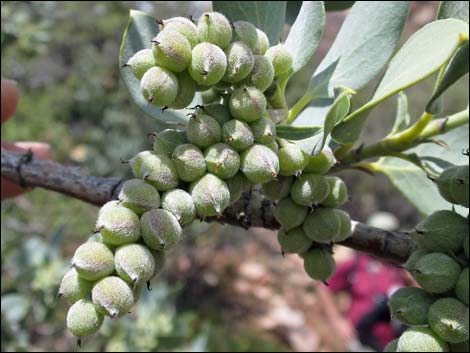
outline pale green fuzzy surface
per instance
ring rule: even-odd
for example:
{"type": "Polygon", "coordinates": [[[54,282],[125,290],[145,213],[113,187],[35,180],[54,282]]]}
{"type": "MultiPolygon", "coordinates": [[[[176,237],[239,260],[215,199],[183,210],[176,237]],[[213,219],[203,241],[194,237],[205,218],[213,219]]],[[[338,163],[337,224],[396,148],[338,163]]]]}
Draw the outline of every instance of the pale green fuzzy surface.
{"type": "Polygon", "coordinates": [[[464,166],[456,166],[450,167],[444,170],[440,176],[436,179],[436,183],[442,196],[448,201],[452,203],[461,205],[467,208],[469,207],[469,166],[468,165],[464,166]]]}
{"type": "Polygon", "coordinates": [[[289,177],[281,176],[274,180],[269,182],[262,185],[262,190],[264,195],[271,201],[275,202],[288,196],[289,196],[291,187],[294,181],[294,177],[289,177]]]}
{"type": "Polygon", "coordinates": [[[90,297],[92,287],[93,283],[82,278],[78,274],[75,268],[72,268],[66,272],[61,281],[58,293],[60,297],[65,299],[70,303],[74,303],[81,299],[86,299],[90,297]]]}
{"type": "Polygon", "coordinates": [[[183,17],[172,17],[174,18],[167,19],[162,21],[163,23],[162,29],[167,30],[173,30],[178,32],[185,36],[189,42],[192,48],[199,43],[198,31],[196,26],[190,19],[183,17]]]}
{"type": "Polygon", "coordinates": [[[253,86],[257,88],[263,92],[267,90],[273,82],[274,78],[274,69],[271,62],[267,57],[260,55],[254,55],[254,64],[253,69],[244,81],[245,84],[249,86],[253,86]]]}
{"type": "Polygon", "coordinates": [[[273,180],[279,175],[279,160],[277,155],[269,148],[263,145],[255,144],[243,153],[241,159],[241,170],[250,181],[255,184],[263,184],[273,180]]]}
{"type": "Polygon", "coordinates": [[[318,155],[314,156],[309,156],[306,167],[304,168],[304,172],[308,173],[319,174],[325,174],[333,167],[336,162],[336,160],[332,151],[329,147],[325,147],[318,155]]]}
{"type": "Polygon", "coordinates": [[[187,142],[186,137],[184,132],[173,129],[166,129],[156,134],[153,143],[153,149],[154,153],[168,155],[166,156],[171,157],[171,156],[176,147],[187,142]]]}
{"type": "Polygon", "coordinates": [[[263,93],[258,88],[243,86],[235,90],[231,95],[229,103],[230,111],[233,117],[249,123],[259,119],[266,113],[266,99],[263,93]]]}
{"type": "Polygon", "coordinates": [[[121,205],[130,209],[138,215],[140,215],[150,209],[160,207],[160,196],[157,190],[151,185],[141,179],[130,179],[123,183],[123,184],[118,197],[121,202],[121,205]]]}
{"type": "Polygon", "coordinates": [[[322,205],[333,208],[335,207],[339,207],[345,204],[348,200],[348,190],[346,185],[343,180],[337,177],[326,177],[329,184],[330,191],[326,199],[321,202],[322,205]]]}
{"type": "Polygon", "coordinates": [[[254,57],[249,47],[241,42],[234,42],[229,45],[225,50],[227,61],[227,68],[223,80],[230,83],[236,83],[241,81],[247,77],[253,69],[254,65],[254,57]]]}
{"type": "Polygon", "coordinates": [[[222,179],[228,179],[233,177],[238,171],[240,167],[240,157],[238,153],[232,148],[228,145],[223,143],[218,143],[211,146],[206,149],[204,155],[208,171],[213,174],[222,179]]]}
{"type": "Polygon", "coordinates": [[[223,104],[217,103],[212,103],[214,104],[205,105],[203,108],[204,113],[216,119],[220,126],[223,126],[224,124],[232,119],[230,112],[227,106],[223,104]]]}
{"type": "Polygon", "coordinates": [[[170,107],[174,109],[181,109],[185,108],[193,101],[196,91],[196,83],[186,71],[181,72],[177,75],[178,83],[178,88],[177,95],[170,107]]]}
{"type": "Polygon", "coordinates": [[[468,306],[469,304],[469,271],[468,267],[464,269],[463,269],[459,277],[455,290],[457,298],[466,305],[468,306]]]}
{"type": "Polygon", "coordinates": [[[254,138],[255,142],[261,144],[266,145],[275,142],[276,134],[276,128],[274,124],[271,119],[264,117],[250,124],[250,127],[253,133],[254,138]]]}
{"type": "Polygon", "coordinates": [[[225,181],[229,189],[230,193],[230,205],[231,205],[238,201],[240,198],[243,192],[245,192],[247,188],[251,188],[251,184],[245,176],[240,172],[238,172],[235,176],[225,181]]]}
{"type": "Polygon", "coordinates": [[[121,278],[114,276],[110,276],[102,279],[95,284],[92,290],[92,301],[97,307],[99,311],[108,316],[113,317],[120,317],[126,315],[129,311],[134,303],[135,300],[133,291],[129,285],[121,278]]]}
{"type": "Polygon", "coordinates": [[[291,191],[291,196],[294,201],[300,205],[306,206],[310,206],[314,204],[319,204],[326,199],[330,191],[329,184],[326,178],[320,175],[304,173],[300,177],[296,179],[292,186],[291,191]]]}
{"type": "Polygon", "coordinates": [[[281,226],[287,230],[297,227],[302,225],[308,212],[308,207],[300,206],[293,202],[291,198],[287,197],[278,202],[273,212],[276,219],[281,225],[281,226]]]}
{"type": "Polygon", "coordinates": [[[427,325],[427,317],[429,309],[436,299],[434,296],[426,292],[422,288],[408,287],[403,287],[394,292],[390,299],[388,304],[391,314],[394,318],[407,325],[427,325]]]}
{"type": "Polygon", "coordinates": [[[191,58],[192,48],[190,43],[182,33],[171,29],[164,29],[153,39],[158,43],[152,43],[152,48],[155,59],[158,66],[163,67],[175,73],[184,71],[189,65],[191,58]]]}
{"type": "Polygon", "coordinates": [[[74,254],[72,261],[73,266],[75,267],[80,277],[90,281],[94,281],[110,274],[114,271],[114,256],[110,249],[104,244],[97,242],[86,242],[77,248],[74,254]]]}
{"type": "Polygon", "coordinates": [[[192,51],[191,61],[188,70],[190,75],[199,85],[210,86],[217,84],[223,78],[227,68],[227,59],[223,50],[214,44],[204,42],[195,46],[192,51]]]}
{"type": "Polygon", "coordinates": [[[104,241],[112,245],[122,245],[128,243],[134,242],[139,239],[141,234],[140,229],[139,217],[131,210],[126,207],[111,201],[104,205],[99,211],[96,225],[96,229],[99,229],[104,241]]]}
{"type": "Polygon", "coordinates": [[[429,254],[429,252],[425,250],[419,249],[412,252],[404,266],[404,268],[410,271],[414,270],[416,268],[416,264],[419,259],[424,256],[428,254],[429,254]]]}
{"type": "Polygon", "coordinates": [[[288,109],[286,108],[281,108],[279,109],[267,109],[267,115],[274,123],[275,124],[279,124],[283,122],[285,122],[288,117],[288,109]]]}
{"type": "Polygon", "coordinates": [[[175,166],[172,161],[167,155],[161,154],[156,154],[150,151],[143,151],[139,153],[129,162],[133,173],[136,178],[144,179],[149,183],[156,187],[158,191],[166,191],[174,188],[179,185],[179,181],[175,166]]]}
{"type": "Polygon", "coordinates": [[[169,191],[164,194],[162,198],[162,208],[170,212],[175,216],[182,226],[189,225],[195,219],[196,213],[196,209],[193,201],[191,195],[187,192],[181,189],[174,189],[176,190],[169,191]]]}
{"type": "Polygon", "coordinates": [[[191,182],[196,180],[203,176],[206,172],[206,163],[202,151],[196,146],[192,144],[182,144],[175,148],[173,152],[172,159],[176,168],[176,170],[180,179],[186,182],[191,182]]]}
{"type": "Polygon", "coordinates": [[[254,141],[254,137],[251,129],[248,124],[240,120],[232,119],[223,125],[222,130],[222,137],[224,142],[225,142],[235,149],[236,151],[241,152],[253,145],[254,141]]]}
{"type": "Polygon", "coordinates": [[[341,229],[342,224],[339,216],[335,209],[325,208],[319,208],[314,211],[307,216],[303,225],[303,229],[307,236],[314,241],[321,243],[328,244],[334,241],[335,238],[339,236],[341,229]]]}
{"type": "Polygon", "coordinates": [[[352,234],[352,223],[349,214],[343,210],[335,209],[335,213],[336,213],[340,221],[340,231],[337,236],[332,240],[335,242],[341,242],[349,238],[352,234]]]}
{"type": "Polygon", "coordinates": [[[265,144],[265,146],[272,150],[275,154],[278,154],[279,150],[279,146],[275,140],[272,141],[272,142],[265,144]]]}
{"type": "Polygon", "coordinates": [[[397,347],[397,352],[448,352],[449,348],[448,344],[437,336],[432,330],[427,327],[416,326],[409,329],[402,334],[399,339],[397,347]]]}
{"type": "Polygon", "coordinates": [[[181,238],[183,231],[177,219],[172,213],[162,209],[155,209],[147,212],[141,217],[142,235],[145,242],[149,248],[156,250],[170,250],[174,248],[181,238]]]}
{"type": "Polygon", "coordinates": [[[398,338],[389,342],[384,349],[383,352],[397,352],[398,346],[398,338]]]}
{"type": "Polygon", "coordinates": [[[271,62],[273,66],[275,72],[275,76],[277,77],[288,72],[292,66],[293,60],[292,56],[282,44],[278,44],[278,45],[271,47],[266,51],[265,55],[271,62]]]}
{"type": "Polygon", "coordinates": [[[302,171],[306,164],[306,159],[305,155],[300,147],[295,144],[288,144],[280,148],[278,155],[280,167],[280,174],[284,176],[292,176],[302,171]]]}
{"type": "Polygon", "coordinates": [[[143,49],[134,54],[128,61],[126,65],[129,66],[136,78],[140,80],[143,76],[151,67],[156,66],[156,63],[151,49],[143,49]]]}
{"type": "Polygon", "coordinates": [[[415,227],[416,231],[411,234],[421,248],[430,251],[437,251],[445,253],[452,252],[457,252],[461,250],[463,242],[465,236],[469,234],[469,224],[467,219],[454,212],[447,210],[441,210],[433,213],[415,227]]]}
{"type": "Polygon", "coordinates": [[[450,343],[461,343],[469,340],[469,308],[465,304],[454,298],[443,298],[436,301],[429,309],[428,318],[429,324],[433,331],[442,339],[450,343]]]}
{"type": "Polygon", "coordinates": [[[307,237],[303,231],[302,227],[299,227],[288,230],[281,228],[278,232],[277,238],[283,252],[288,253],[303,253],[309,249],[312,244],[312,240],[307,237]]]}
{"type": "Polygon", "coordinates": [[[454,288],[456,284],[461,271],[459,264],[453,259],[451,257],[441,253],[430,253],[420,258],[416,263],[415,269],[411,271],[412,274],[421,287],[428,292],[437,294],[444,293],[454,288]]]}
{"type": "Polygon", "coordinates": [[[232,27],[230,23],[226,17],[222,14],[217,12],[207,12],[202,14],[198,21],[197,26],[198,34],[200,42],[207,42],[212,43],[218,46],[223,49],[228,46],[232,39],[232,27]]]}
{"type": "Polygon", "coordinates": [[[91,301],[82,299],[78,301],[71,306],[68,311],[66,320],[68,329],[77,337],[82,338],[91,335],[95,333],[99,330],[102,325],[104,318],[102,314],[98,312],[95,306],[91,301]]]}
{"type": "Polygon", "coordinates": [[[230,202],[230,192],[227,185],[223,180],[212,174],[206,174],[205,176],[191,184],[190,189],[191,196],[196,207],[197,212],[199,216],[203,217],[216,216],[221,214],[228,206],[230,202]]]}
{"type": "Polygon", "coordinates": [[[249,22],[245,21],[235,21],[233,24],[233,41],[239,41],[243,43],[252,51],[256,50],[258,42],[258,34],[257,30],[255,26],[249,22]]]}
{"type": "Polygon", "coordinates": [[[253,53],[256,55],[264,55],[269,47],[269,40],[265,32],[257,28],[256,30],[257,32],[257,43],[253,53]]]}
{"type": "Polygon", "coordinates": [[[335,272],[336,268],[336,264],[334,259],[332,255],[328,252],[324,250],[320,249],[312,249],[307,252],[302,254],[304,262],[304,268],[308,275],[313,279],[320,281],[326,282],[335,272]]]}
{"type": "Polygon", "coordinates": [[[212,117],[208,115],[204,114],[200,114],[196,116],[191,118],[188,123],[186,129],[186,136],[189,142],[203,149],[221,141],[222,135],[221,128],[218,122],[212,117]]]}
{"type": "Polygon", "coordinates": [[[150,104],[162,107],[170,105],[176,98],[178,90],[178,81],[176,75],[167,69],[155,66],[145,72],[140,82],[140,87],[144,97],[150,104]]]}
{"type": "Polygon", "coordinates": [[[152,278],[155,271],[155,264],[154,257],[148,248],[140,244],[129,244],[117,248],[115,254],[115,266],[117,274],[123,279],[133,285],[136,284],[141,284],[146,282],[152,278]]]}

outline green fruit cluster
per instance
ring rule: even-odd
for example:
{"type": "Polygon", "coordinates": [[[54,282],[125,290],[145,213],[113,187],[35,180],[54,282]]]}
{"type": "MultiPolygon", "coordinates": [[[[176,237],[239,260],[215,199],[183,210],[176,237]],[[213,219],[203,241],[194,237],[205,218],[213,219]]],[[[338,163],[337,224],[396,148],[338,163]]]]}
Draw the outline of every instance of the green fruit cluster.
{"type": "MultiPolygon", "coordinates": [[[[461,352],[468,351],[469,333],[469,284],[468,253],[469,219],[449,210],[441,210],[432,214],[418,224],[410,234],[416,241],[418,248],[409,258],[404,267],[410,272],[421,288],[407,287],[397,290],[390,298],[389,305],[392,316],[406,325],[411,326],[398,340],[394,351],[401,352],[461,352]]],[[[448,201],[468,208],[468,166],[447,168],[436,181],[441,195],[448,201]]]]}

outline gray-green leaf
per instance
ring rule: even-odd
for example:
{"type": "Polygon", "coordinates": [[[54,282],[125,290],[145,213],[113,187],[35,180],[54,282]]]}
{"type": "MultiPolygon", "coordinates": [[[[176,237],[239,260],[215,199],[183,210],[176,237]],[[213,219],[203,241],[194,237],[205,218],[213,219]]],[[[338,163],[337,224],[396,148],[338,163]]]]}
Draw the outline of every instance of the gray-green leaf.
{"type": "Polygon", "coordinates": [[[341,88],[339,93],[336,98],[334,102],[331,106],[327,114],[325,119],[323,133],[323,137],[321,143],[315,149],[314,154],[322,150],[331,132],[337,124],[341,122],[345,118],[349,112],[350,108],[350,95],[354,92],[346,88],[341,88]]]}
{"type": "Polygon", "coordinates": [[[411,120],[408,109],[408,100],[406,94],[403,92],[399,92],[397,99],[397,110],[394,125],[390,134],[391,135],[395,134],[404,130],[410,125],[411,120]]]}
{"type": "Polygon", "coordinates": [[[441,1],[440,7],[438,13],[438,19],[450,18],[454,18],[463,20],[469,23],[469,1],[441,1]]]}
{"type": "Polygon", "coordinates": [[[276,125],[276,135],[281,138],[289,140],[293,140],[297,141],[300,140],[304,140],[316,135],[322,131],[322,126],[316,126],[302,127],[287,125],[276,125]]]}

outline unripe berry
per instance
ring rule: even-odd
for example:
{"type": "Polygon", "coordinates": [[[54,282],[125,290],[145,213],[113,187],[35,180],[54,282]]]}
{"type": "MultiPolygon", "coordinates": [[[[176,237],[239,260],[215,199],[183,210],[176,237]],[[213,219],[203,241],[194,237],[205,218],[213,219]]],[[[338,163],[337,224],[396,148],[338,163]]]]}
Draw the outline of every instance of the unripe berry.
{"type": "Polygon", "coordinates": [[[152,209],[142,215],[141,219],[142,235],[144,241],[149,248],[156,250],[171,250],[176,246],[182,236],[183,231],[176,217],[169,211],[161,209],[152,209]]]}
{"type": "Polygon", "coordinates": [[[280,109],[267,109],[267,114],[270,120],[276,125],[285,122],[288,117],[288,109],[282,108],[280,109]]]}
{"type": "Polygon", "coordinates": [[[264,55],[269,47],[269,40],[265,32],[257,28],[256,30],[257,32],[257,43],[253,53],[256,55],[264,55]]]}
{"type": "Polygon", "coordinates": [[[276,206],[274,210],[274,215],[276,219],[281,225],[281,226],[287,230],[298,227],[302,225],[308,212],[308,207],[300,206],[295,203],[288,197],[280,201],[276,206]]]}
{"type": "Polygon", "coordinates": [[[468,306],[469,304],[469,271],[468,267],[463,270],[462,271],[460,275],[455,289],[456,297],[462,302],[468,306]]]}
{"type": "Polygon", "coordinates": [[[278,154],[279,152],[279,147],[278,143],[274,140],[272,142],[265,144],[265,146],[272,150],[275,154],[278,154]]]}
{"type": "Polygon", "coordinates": [[[82,278],[78,274],[76,268],[72,268],[63,276],[58,293],[58,297],[66,299],[69,303],[74,303],[81,299],[86,299],[90,296],[93,283],[82,278]]]}
{"type": "Polygon", "coordinates": [[[230,205],[231,205],[237,202],[240,198],[242,194],[247,188],[251,188],[251,184],[245,176],[240,172],[238,172],[235,176],[225,181],[228,187],[230,194],[230,205]]]}
{"type": "Polygon", "coordinates": [[[307,216],[303,225],[303,229],[307,236],[314,241],[320,243],[328,244],[334,241],[336,237],[338,237],[341,231],[342,224],[339,216],[335,209],[325,208],[319,208],[314,211],[307,216]]]}
{"type": "Polygon", "coordinates": [[[434,296],[425,292],[422,288],[408,287],[403,287],[394,292],[390,299],[388,304],[392,315],[394,318],[407,325],[427,325],[428,312],[431,305],[437,300],[434,296]]]}
{"type": "Polygon", "coordinates": [[[188,141],[198,147],[203,149],[221,141],[221,128],[217,121],[212,117],[208,115],[204,114],[200,114],[196,116],[192,116],[187,125],[186,130],[186,134],[188,141]]]}
{"type": "Polygon", "coordinates": [[[153,145],[153,150],[155,154],[164,154],[170,157],[177,146],[178,146],[187,142],[186,137],[184,132],[173,129],[167,129],[155,134],[153,145]]]}
{"type": "Polygon", "coordinates": [[[222,130],[222,135],[223,141],[239,152],[241,152],[253,145],[254,141],[254,137],[252,131],[248,125],[244,122],[240,120],[233,119],[224,124],[222,130]]]}
{"type": "Polygon", "coordinates": [[[130,286],[122,279],[116,276],[110,276],[102,279],[95,284],[92,290],[92,300],[99,312],[112,318],[120,317],[128,313],[135,301],[134,294],[130,286]]]}
{"type": "Polygon", "coordinates": [[[383,351],[384,352],[397,352],[398,346],[398,340],[399,340],[398,338],[389,342],[385,347],[383,351]]]}
{"type": "Polygon", "coordinates": [[[171,105],[176,98],[178,90],[178,80],[176,75],[170,71],[164,68],[157,66],[155,66],[146,71],[141,80],[140,85],[141,90],[144,97],[151,104],[162,107],[171,105]]]}
{"type": "Polygon", "coordinates": [[[82,299],[73,304],[69,309],[67,315],[67,326],[70,331],[76,336],[80,339],[93,334],[97,332],[102,325],[104,318],[102,314],[98,312],[94,304],[90,300],[82,299]]]}
{"type": "Polygon", "coordinates": [[[134,54],[128,61],[124,66],[130,68],[137,79],[141,80],[144,74],[152,67],[156,66],[155,60],[151,49],[143,49],[134,54]]]}
{"type": "Polygon", "coordinates": [[[201,108],[204,113],[214,118],[218,122],[220,126],[223,126],[224,124],[232,119],[228,108],[226,105],[219,103],[216,103],[212,104],[206,105],[201,108]]]}
{"type": "Polygon", "coordinates": [[[293,60],[292,56],[282,44],[278,44],[278,45],[271,47],[266,51],[265,55],[271,62],[273,66],[275,73],[276,78],[281,75],[285,74],[290,71],[292,66],[293,60]]]}
{"type": "Polygon", "coordinates": [[[325,282],[332,277],[336,269],[336,265],[335,261],[333,257],[328,251],[321,249],[315,248],[317,249],[312,249],[307,252],[302,254],[304,262],[304,268],[307,273],[312,279],[325,282]]]}
{"type": "Polygon", "coordinates": [[[178,84],[178,89],[176,98],[170,106],[171,108],[176,109],[181,109],[185,108],[193,101],[196,91],[196,84],[189,74],[185,71],[177,74],[178,84]]]}
{"type": "Polygon", "coordinates": [[[456,204],[469,208],[469,166],[467,165],[465,166],[456,166],[450,167],[444,170],[440,176],[436,179],[436,183],[439,189],[440,194],[448,201],[451,203],[456,204]]]}
{"type": "Polygon", "coordinates": [[[181,226],[185,226],[191,223],[194,219],[196,215],[196,209],[194,203],[190,194],[185,191],[181,189],[175,189],[164,194],[162,198],[162,208],[172,213],[176,218],[180,222],[181,226]]]}
{"type": "Polygon", "coordinates": [[[207,42],[212,43],[224,49],[228,46],[232,39],[232,27],[230,23],[226,17],[222,14],[217,12],[205,12],[199,19],[197,25],[199,40],[202,42],[207,42]]]}
{"type": "Polygon", "coordinates": [[[276,136],[276,128],[273,122],[269,119],[264,117],[250,124],[250,127],[253,133],[254,139],[256,143],[266,145],[271,143],[275,140],[276,136]]]}
{"type": "Polygon", "coordinates": [[[165,29],[158,34],[152,41],[152,48],[155,59],[158,66],[163,67],[175,73],[184,71],[188,66],[191,59],[191,45],[184,35],[174,30],[169,29],[165,29]]]}
{"type": "Polygon", "coordinates": [[[216,84],[223,78],[227,68],[227,59],[222,49],[211,43],[204,42],[195,46],[192,51],[191,63],[188,68],[188,71],[190,75],[196,83],[206,86],[211,86],[216,84]]]}
{"type": "Polygon", "coordinates": [[[196,207],[197,212],[200,217],[220,216],[230,203],[230,192],[226,183],[215,175],[207,174],[191,184],[190,189],[191,196],[196,207]]]}
{"type": "Polygon", "coordinates": [[[236,118],[244,121],[249,123],[255,121],[259,119],[265,114],[266,110],[266,99],[263,93],[259,89],[252,87],[242,86],[235,90],[232,94],[230,98],[229,105],[232,116],[236,118]]]}
{"type": "Polygon", "coordinates": [[[123,183],[123,184],[118,197],[121,205],[130,209],[138,215],[140,215],[153,208],[160,208],[160,196],[157,190],[151,185],[140,179],[130,179],[123,183]]]}
{"type": "Polygon", "coordinates": [[[326,199],[330,191],[329,184],[326,178],[320,175],[310,174],[303,174],[298,178],[297,178],[292,186],[291,193],[291,197],[297,204],[305,206],[309,206],[319,204],[326,199]]]}
{"type": "Polygon", "coordinates": [[[134,242],[140,238],[140,227],[139,218],[133,211],[126,207],[120,205],[118,201],[112,201],[105,204],[100,210],[98,214],[98,218],[96,224],[96,229],[99,230],[103,238],[104,242],[116,246],[134,242]]]}
{"type": "Polygon", "coordinates": [[[469,308],[458,300],[454,298],[443,298],[438,300],[430,307],[428,315],[428,322],[433,331],[442,339],[450,343],[460,343],[469,340],[469,308]]]}
{"type": "Polygon", "coordinates": [[[260,55],[254,55],[254,64],[253,69],[246,79],[243,81],[246,85],[255,87],[263,92],[267,90],[273,82],[274,78],[274,69],[271,63],[267,57],[260,55]]]}
{"type": "Polygon", "coordinates": [[[160,21],[160,26],[161,30],[172,30],[176,31],[185,36],[185,37],[189,42],[192,48],[199,43],[198,31],[196,25],[192,21],[187,18],[183,17],[175,17],[166,20],[160,21]]]}
{"type": "Polygon", "coordinates": [[[255,50],[258,43],[258,34],[255,26],[249,22],[245,21],[237,21],[233,23],[233,40],[234,42],[238,41],[244,43],[251,51],[255,50]]]}
{"type": "Polygon", "coordinates": [[[262,190],[265,196],[271,201],[275,202],[289,196],[292,183],[293,183],[294,179],[293,177],[287,177],[281,176],[274,180],[269,182],[262,185],[262,190]]]}
{"type": "Polygon", "coordinates": [[[326,199],[321,202],[322,205],[327,207],[334,208],[339,207],[343,205],[347,202],[348,198],[348,192],[346,184],[340,178],[336,177],[327,177],[327,182],[328,180],[330,190],[329,194],[326,199]]]}
{"type": "Polygon", "coordinates": [[[169,157],[165,154],[156,154],[150,151],[142,151],[129,161],[133,173],[136,178],[143,179],[155,187],[159,191],[166,191],[178,187],[179,181],[175,166],[169,157]]]}
{"type": "Polygon", "coordinates": [[[129,244],[117,248],[115,254],[115,268],[118,275],[123,279],[134,286],[144,283],[152,278],[155,270],[155,263],[153,255],[148,249],[148,248],[140,244],[129,244]]]}
{"type": "MultiPolygon", "coordinates": [[[[204,104],[219,103],[221,99],[220,93],[216,90],[213,88],[211,88],[206,90],[202,90],[201,93],[202,103],[204,104]]],[[[201,86],[196,84],[196,90],[199,91],[204,87],[207,87],[205,86],[201,86]]]]}
{"type": "Polygon", "coordinates": [[[278,231],[278,235],[277,238],[283,252],[286,253],[298,253],[298,254],[306,252],[310,248],[312,244],[312,240],[307,237],[301,227],[297,227],[289,230],[282,228],[278,231]]]}
{"type": "Polygon", "coordinates": [[[206,149],[204,154],[207,167],[208,171],[213,174],[222,179],[228,179],[233,177],[238,171],[240,167],[240,157],[236,151],[226,144],[222,143],[218,143],[211,146],[206,149]]]}
{"type": "Polygon", "coordinates": [[[340,221],[340,225],[341,225],[339,234],[332,240],[335,242],[340,242],[344,241],[349,238],[352,234],[352,223],[349,214],[343,210],[335,209],[335,213],[336,213],[340,221]]]}
{"type": "Polygon", "coordinates": [[[203,176],[206,172],[206,163],[202,151],[196,146],[192,144],[182,144],[177,147],[173,152],[172,158],[177,172],[180,179],[186,182],[191,182],[198,179],[203,176]]]}
{"type": "Polygon", "coordinates": [[[253,145],[242,154],[241,161],[241,170],[250,181],[255,184],[263,184],[275,179],[279,173],[279,160],[276,154],[271,150],[265,146],[261,145],[253,145]]]}
{"type": "Polygon", "coordinates": [[[414,251],[413,251],[406,262],[403,267],[407,270],[410,271],[414,270],[416,268],[416,264],[419,259],[424,256],[428,254],[429,254],[429,252],[425,250],[419,249],[414,251]]]}
{"type": "Polygon", "coordinates": [[[227,61],[227,68],[223,79],[225,82],[234,83],[240,82],[248,76],[252,70],[254,66],[254,58],[252,53],[248,46],[241,42],[234,42],[229,45],[225,50],[227,61]]]}
{"type": "Polygon", "coordinates": [[[304,153],[300,147],[295,144],[289,143],[280,148],[279,152],[280,174],[285,176],[289,176],[298,175],[302,171],[305,166],[306,162],[306,157],[304,153]]]}
{"type": "Polygon", "coordinates": [[[318,155],[314,156],[309,156],[308,159],[307,164],[304,170],[305,173],[321,174],[325,174],[335,165],[336,161],[333,151],[328,147],[326,146],[318,155]]]}
{"type": "Polygon", "coordinates": [[[431,253],[420,258],[416,263],[416,267],[411,270],[412,275],[421,287],[427,292],[439,294],[444,293],[454,288],[458,280],[461,270],[459,265],[453,258],[441,253],[431,253]]]}
{"type": "Polygon", "coordinates": [[[416,326],[408,329],[400,336],[397,347],[397,352],[448,352],[449,348],[448,344],[437,335],[430,328],[421,326],[416,326]]]}
{"type": "Polygon", "coordinates": [[[110,249],[105,245],[98,242],[86,242],[77,248],[72,259],[72,264],[81,278],[91,281],[95,281],[108,275],[114,271],[114,256],[110,249]]]}

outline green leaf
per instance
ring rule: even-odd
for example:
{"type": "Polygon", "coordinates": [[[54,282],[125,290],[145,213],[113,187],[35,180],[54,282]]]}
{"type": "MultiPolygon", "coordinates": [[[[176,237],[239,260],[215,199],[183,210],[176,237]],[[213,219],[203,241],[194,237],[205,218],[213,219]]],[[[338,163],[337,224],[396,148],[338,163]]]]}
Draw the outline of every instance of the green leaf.
{"type": "Polygon", "coordinates": [[[467,41],[463,46],[459,48],[450,62],[445,71],[444,75],[435,90],[431,98],[426,107],[426,111],[430,113],[436,113],[436,106],[437,101],[447,89],[453,85],[459,79],[469,72],[469,42],[467,41]]]}
{"type": "Polygon", "coordinates": [[[393,135],[406,129],[410,125],[411,119],[408,110],[408,98],[404,92],[399,92],[397,99],[397,109],[395,121],[394,125],[391,132],[389,136],[393,135]]]}
{"type": "Polygon", "coordinates": [[[460,19],[464,21],[469,22],[469,1],[441,1],[440,7],[438,13],[438,19],[453,18],[460,19]]]}
{"type": "Polygon", "coordinates": [[[322,131],[322,126],[297,127],[289,125],[276,125],[276,135],[281,138],[289,140],[293,140],[297,141],[300,140],[304,140],[311,137],[316,135],[322,131]]]}
{"type": "Polygon", "coordinates": [[[324,124],[323,133],[323,137],[321,142],[316,148],[315,146],[314,154],[316,154],[322,150],[331,132],[337,124],[341,122],[345,118],[349,112],[351,104],[350,99],[351,94],[356,93],[348,88],[340,88],[337,97],[334,102],[331,106],[326,116],[324,124]]]}
{"type": "Polygon", "coordinates": [[[322,1],[304,1],[296,20],[293,25],[286,40],[285,45],[293,57],[292,73],[296,73],[307,64],[315,52],[322,36],[325,24],[325,10],[322,1]]]}
{"type": "Polygon", "coordinates": [[[213,1],[213,9],[224,14],[226,16],[233,22],[238,20],[242,20],[250,22],[266,33],[270,41],[271,45],[278,43],[281,38],[286,14],[286,1],[213,1]]]}
{"type": "MultiPolygon", "coordinates": [[[[119,63],[121,68],[128,60],[131,56],[141,49],[150,48],[151,44],[150,41],[160,31],[156,23],[154,18],[144,13],[135,10],[131,10],[128,24],[122,39],[120,51],[120,58],[119,63]]],[[[142,111],[162,123],[169,124],[174,123],[185,124],[189,118],[181,111],[166,110],[163,114],[161,108],[149,104],[144,98],[140,89],[140,82],[133,74],[130,69],[124,67],[121,70],[121,76],[133,100],[142,111]]]]}

